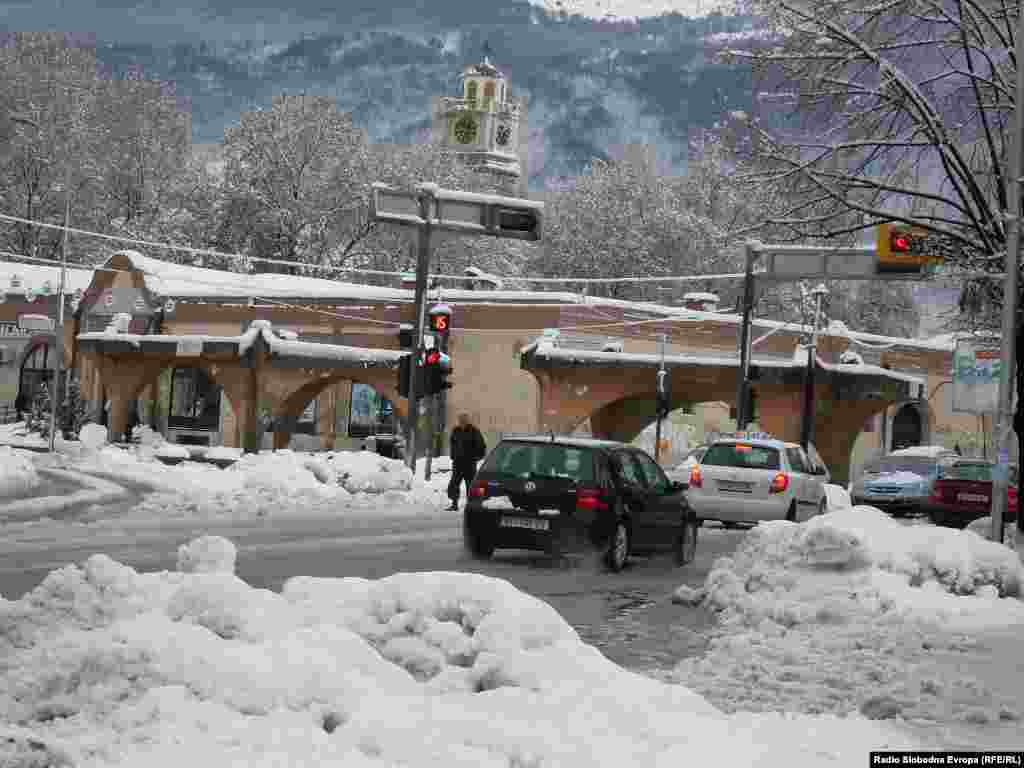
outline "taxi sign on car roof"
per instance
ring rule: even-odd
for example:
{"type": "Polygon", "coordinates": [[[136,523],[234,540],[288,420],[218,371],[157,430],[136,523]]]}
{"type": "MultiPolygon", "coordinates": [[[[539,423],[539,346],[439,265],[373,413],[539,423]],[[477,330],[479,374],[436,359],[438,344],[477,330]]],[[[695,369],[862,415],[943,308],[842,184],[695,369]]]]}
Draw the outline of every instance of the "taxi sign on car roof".
{"type": "Polygon", "coordinates": [[[726,433],[721,434],[718,439],[756,440],[772,440],[776,438],[769,433],[765,432],[745,431],[738,431],[740,432],[726,433]]]}

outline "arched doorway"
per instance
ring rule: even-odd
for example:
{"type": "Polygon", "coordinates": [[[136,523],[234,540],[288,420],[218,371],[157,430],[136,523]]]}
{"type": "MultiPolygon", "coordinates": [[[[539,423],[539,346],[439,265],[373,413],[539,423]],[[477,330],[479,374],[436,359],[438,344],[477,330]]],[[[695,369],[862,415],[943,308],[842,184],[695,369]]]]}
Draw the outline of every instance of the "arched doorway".
{"type": "Polygon", "coordinates": [[[908,404],[900,408],[896,413],[892,422],[892,450],[898,450],[909,447],[921,445],[923,438],[923,423],[921,415],[915,406],[908,404]]]}
{"type": "Polygon", "coordinates": [[[18,403],[20,408],[28,410],[45,385],[49,385],[52,380],[56,353],[51,350],[51,345],[47,342],[40,342],[33,347],[23,360],[19,376],[18,403]]]}
{"type": "Polygon", "coordinates": [[[220,430],[222,389],[220,385],[213,381],[204,369],[192,367],[176,367],[171,371],[167,416],[168,433],[173,434],[177,443],[207,445],[211,444],[211,434],[220,430]]]}

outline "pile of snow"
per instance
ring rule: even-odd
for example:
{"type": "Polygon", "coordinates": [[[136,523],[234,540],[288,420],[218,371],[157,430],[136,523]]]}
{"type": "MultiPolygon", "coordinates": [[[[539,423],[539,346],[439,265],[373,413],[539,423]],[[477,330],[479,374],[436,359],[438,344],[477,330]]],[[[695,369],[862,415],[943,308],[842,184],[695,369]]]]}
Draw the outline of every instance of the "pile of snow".
{"type": "Polygon", "coordinates": [[[40,478],[28,452],[5,446],[0,446],[0,498],[18,496],[23,494],[39,485],[40,478]]]}
{"type": "MultiPolygon", "coordinates": [[[[154,451],[140,446],[129,449],[108,446],[81,464],[82,469],[97,471],[158,488],[129,512],[122,513],[116,520],[246,519],[272,516],[337,517],[349,510],[373,508],[382,514],[417,515],[441,510],[446,501],[445,491],[449,475],[433,474],[430,483],[414,477],[404,463],[366,451],[305,453],[283,450],[244,454],[236,449],[220,447],[205,450],[204,457],[209,460],[233,459],[234,463],[223,470],[214,464],[185,461],[171,467],[159,462],[153,456],[188,457],[188,448],[165,443],[154,451]]],[[[110,521],[101,517],[94,523],[101,525],[110,521]]]]}
{"type": "Polygon", "coordinates": [[[82,425],[78,436],[80,447],[85,451],[90,452],[94,452],[98,451],[107,444],[108,434],[107,428],[101,425],[93,423],[82,425]]]}
{"type": "Polygon", "coordinates": [[[827,501],[827,510],[831,512],[836,510],[850,508],[853,506],[851,497],[847,489],[834,484],[825,484],[825,488],[827,501]]]}
{"type": "Polygon", "coordinates": [[[894,451],[889,455],[894,456],[904,456],[917,457],[936,458],[942,455],[951,453],[950,449],[940,445],[930,445],[926,446],[914,446],[894,451]]]}
{"type": "Polygon", "coordinates": [[[677,602],[701,603],[720,612],[721,636],[713,640],[705,657],[685,660],[676,669],[673,677],[705,695],[724,709],[774,709],[845,714],[858,709],[869,716],[986,722],[1019,719],[1015,706],[933,659],[935,649],[962,651],[970,644],[957,634],[1024,624],[1024,604],[1019,600],[1024,570],[1014,551],[969,532],[926,525],[904,526],[873,507],[860,506],[833,511],[800,524],[777,521],[761,524],[748,533],[733,557],[717,560],[701,589],[679,587],[677,602]]]}
{"type": "MultiPolygon", "coordinates": [[[[972,531],[984,538],[989,539],[991,534],[992,524],[992,518],[988,516],[977,519],[971,522],[966,526],[966,530],[972,531]]],[[[1005,523],[1004,530],[1003,543],[1012,550],[1016,551],[1016,522],[1005,523]]]]}
{"type": "Polygon", "coordinates": [[[173,765],[318,766],[322,765],[493,768],[512,766],[616,767],[633,764],[662,768],[700,762],[712,753],[725,765],[861,766],[867,749],[908,749],[916,745],[895,729],[866,719],[769,714],[725,715],[684,686],[666,684],[622,669],[580,639],[552,608],[501,580],[473,574],[437,573],[396,574],[380,580],[292,578],[279,593],[252,588],[224,568],[231,543],[208,540],[185,547],[187,572],[139,573],[101,554],[54,572],[16,603],[0,601],[0,712],[3,716],[0,763],[23,765],[173,765]]]}
{"type": "Polygon", "coordinates": [[[137,443],[141,446],[154,449],[159,447],[166,442],[162,434],[148,426],[140,424],[133,428],[131,436],[133,442],[137,443]]]}
{"type": "Polygon", "coordinates": [[[190,452],[186,447],[178,444],[164,442],[155,449],[155,455],[159,458],[186,460],[190,458],[190,452]]]}

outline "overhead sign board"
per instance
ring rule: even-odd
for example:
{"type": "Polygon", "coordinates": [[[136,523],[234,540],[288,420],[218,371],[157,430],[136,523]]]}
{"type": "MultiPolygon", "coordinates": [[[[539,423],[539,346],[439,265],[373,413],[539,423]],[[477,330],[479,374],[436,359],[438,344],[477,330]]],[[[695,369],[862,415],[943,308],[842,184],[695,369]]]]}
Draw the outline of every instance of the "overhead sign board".
{"type": "Polygon", "coordinates": [[[399,190],[376,182],[372,187],[371,220],[406,225],[423,226],[426,222],[420,217],[419,191],[428,192],[430,222],[437,229],[471,235],[485,235],[538,242],[542,236],[543,203],[538,201],[445,189],[432,185],[420,185],[417,192],[399,190]]]}
{"type": "Polygon", "coordinates": [[[953,359],[952,383],[953,389],[952,412],[976,414],[978,415],[993,414],[997,411],[999,379],[1001,367],[1001,352],[998,346],[973,340],[960,339],[957,343],[953,359]]]}

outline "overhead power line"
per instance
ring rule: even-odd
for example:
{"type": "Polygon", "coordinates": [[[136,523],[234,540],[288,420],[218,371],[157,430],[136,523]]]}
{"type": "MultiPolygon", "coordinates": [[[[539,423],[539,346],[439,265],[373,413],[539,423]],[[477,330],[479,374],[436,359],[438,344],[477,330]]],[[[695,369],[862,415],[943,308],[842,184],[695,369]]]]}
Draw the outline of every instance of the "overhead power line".
{"type": "MultiPolygon", "coordinates": [[[[198,248],[176,244],[112,235],[0,213],[0,220],[25,224],[42,228],[68,232],[73,234],[144,247],[159,248],[202,256],[208,256],[244,262],[256,262],[291,267],[299,267],[342,274],[361,274],[394,277],[402,277],[409,275],[410,271],[389,271],[313,264],[198,248]]],[[[568,277],[537,277],[527,276],[430,274],[428,279],[439,279],[459,281],[476,281],[488,278],[512,282],[516,281],[549,284],[616,284],[668,282],[673,283],[700,282],[718,280],[742,279],[745,275],[739,272],[707,275],[679,275],[637,276],[606,278],[568,277]]],[[[352,255],[376,255],[371,253],[360,252],[352,255]]]]}

